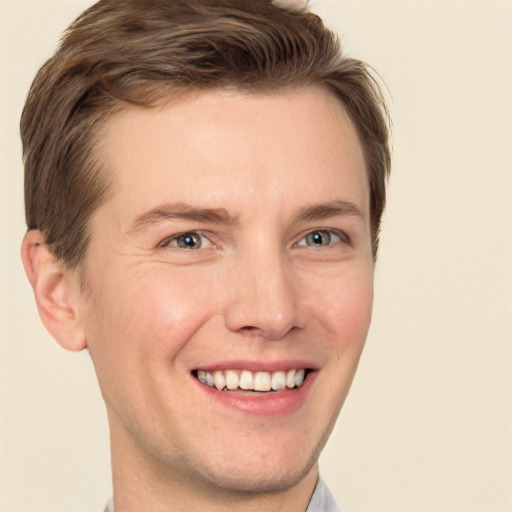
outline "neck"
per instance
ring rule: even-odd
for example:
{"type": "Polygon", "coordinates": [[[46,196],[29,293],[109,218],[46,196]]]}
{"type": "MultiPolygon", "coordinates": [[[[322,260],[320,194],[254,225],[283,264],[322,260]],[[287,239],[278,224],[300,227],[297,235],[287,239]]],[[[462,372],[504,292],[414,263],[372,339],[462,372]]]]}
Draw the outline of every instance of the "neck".
{"type": "Polygon", "coordinates": [[[111,454],[115,512],[183,512],[193,510],[206,510],[213,512],[224,512],[228,511],[249,512],[265,510],[267,512],[305,512],[318,478],[318,468],[316,463],[294,484],[283,489],[268,491],[249,491],[223,487],[186,468],[177,469],[162,460],[158,460],[142,452],[125,429],[111,429],[111,454]]]}

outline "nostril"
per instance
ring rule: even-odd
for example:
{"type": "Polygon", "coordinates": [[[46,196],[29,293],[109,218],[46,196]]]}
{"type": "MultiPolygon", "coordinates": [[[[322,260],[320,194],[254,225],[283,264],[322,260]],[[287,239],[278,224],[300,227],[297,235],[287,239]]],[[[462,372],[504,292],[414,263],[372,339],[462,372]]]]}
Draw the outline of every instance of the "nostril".
{"type": "Polygon", "coordinates": [[[240,328],[238,332],[249,336],[261,336],[262,334],[262,330],[254,326],[245,326],[241,328],[240,328]]]}

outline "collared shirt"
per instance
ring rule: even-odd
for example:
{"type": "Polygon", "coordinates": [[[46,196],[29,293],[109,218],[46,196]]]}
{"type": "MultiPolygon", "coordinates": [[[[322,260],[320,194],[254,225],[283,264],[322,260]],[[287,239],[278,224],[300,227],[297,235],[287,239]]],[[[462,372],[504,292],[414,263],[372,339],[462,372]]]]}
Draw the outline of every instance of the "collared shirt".
{"type": "MultiPolygon", "coordinates": [[[[338,506],[333,496],[326,485],[320,477],[316,485],[308,506],[305,512],[341,512],[341,510],[338,506]]],[[[110,500],[104,512],[114,512],[113,500],[110,500]]]]}
{"type": "Polygon", "coordinates": [[[334,497],[323,480],[319,478],[316,485],[308,506],[305,512],[341,512],[341,510],[337,504],[334,497]]]}

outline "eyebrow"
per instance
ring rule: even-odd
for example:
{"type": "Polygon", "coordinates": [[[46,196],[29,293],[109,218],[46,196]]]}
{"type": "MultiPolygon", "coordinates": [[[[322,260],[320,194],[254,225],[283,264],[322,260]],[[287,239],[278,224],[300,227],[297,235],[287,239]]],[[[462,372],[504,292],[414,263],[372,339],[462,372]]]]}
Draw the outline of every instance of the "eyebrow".
{"type": "Polygon", "coordinates": [[[354,203],[341,200],[334,200],[324,203],[316,204],[305,208],[298,213],[297,220],[301,222],[318,220],[322,220],[334,217],[343,216],[355,216],[361,218],[364,222],[366,218],[365,212],[354,203]]]}
{"type": "MultiPolygon", "coordinates": [[[[137,217],[128,231],[129,234],[134,234],[152,225],[155,225],[168,220],[183,220],[201,223],[226,224],[235,224],[238,218],[232,216],[223,208],[201,208],[181,202],[177,203],[166,203],[158,206],[142,214],[137,217]]],[[[364,221],[366,217],[364,212],[354,203],[341,200],[335,200],[324,203],[314,204],[304,208],[299,211],[295,218],[296,221],[301,222],[320,220],[341,216],[355,216],[360,218],[364,221]]]]}
{"type": "Polygon", "coordinates": [[[201,223],[228,224],[233,224],[237,219],[233,217],[223,208],[201,208],[190,205],[186,203],[178,202],[180,203],[166,203],[158,206],[138,216],[129,230],[128,233],[132,234],[140,231],[149,226],[154,225],[167,220],[184,220],[201,223]]]}

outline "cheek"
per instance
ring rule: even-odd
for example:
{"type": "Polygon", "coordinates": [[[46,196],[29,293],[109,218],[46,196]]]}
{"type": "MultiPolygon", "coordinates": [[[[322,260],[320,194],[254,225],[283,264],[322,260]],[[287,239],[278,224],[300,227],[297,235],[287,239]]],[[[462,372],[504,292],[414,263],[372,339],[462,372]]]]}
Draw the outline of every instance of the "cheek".
{"type": "Polygon", "coordinates": [[[332,280],[332,284],[323,290],[316,290],[316,297],[322,297],[318,310],[319,320],[327,332],[331,346],[341,352],[352,350],[357,353],[363,348],[371,321],[373,302],[373,274],[371,270],[361,269],[362,271],[342,273],[336,280],[332,280]]]}
{"type": "Polygon", "coordinates": [[[169,269],[163,266],[158,266],[143,271],[125,272],[123,279],[102,279],[92,284],[91,296],[95,299],[90,303],[88,324],[94,327],[94,332],[90,333],[93,338],[90,342],[118,356],[122,354],[126,365],[131,358],[133,363],[143,355],[156,359],[166,353],[167,359],[175,356],[192,336],[212,314],[211,307],[215,304],[212,298],[211,287],[204,278],[200,284],[189,272],[171,273],[169,269]]]}

